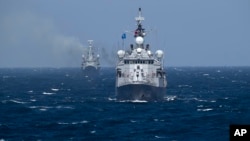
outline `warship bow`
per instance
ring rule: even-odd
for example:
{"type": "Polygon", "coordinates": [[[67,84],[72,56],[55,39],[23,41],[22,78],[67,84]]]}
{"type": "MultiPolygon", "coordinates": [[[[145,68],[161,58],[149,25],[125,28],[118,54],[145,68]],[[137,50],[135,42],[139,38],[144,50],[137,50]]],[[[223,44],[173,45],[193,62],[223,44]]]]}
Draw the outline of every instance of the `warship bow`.
{"type": "MultiPolygon", "coordinates": [[[[135,43],[130,45],[130,49],[126,51],[124,50],[120,50],[117,52],[118,58],[118,62],[116,66],[116,95],[118,100],[145,100],[149,101],[156,100],[162,100],[166,92],[167,81],[166,80],[166,74],[164,70],[163,63],[164,52],[161,50],[156,50],[155,54],[152,53],[150,49],[150,45],[144,43],[144,39],[146,35],[146,30],[142,26],[142,22],[144,19],[141,14],[141,8],[139,8],[139,16],[135,18],[137,24],[137,28],[134,32],[135,43]]],[[[122,38],[127,37],[123,35],[122,38]]]]}

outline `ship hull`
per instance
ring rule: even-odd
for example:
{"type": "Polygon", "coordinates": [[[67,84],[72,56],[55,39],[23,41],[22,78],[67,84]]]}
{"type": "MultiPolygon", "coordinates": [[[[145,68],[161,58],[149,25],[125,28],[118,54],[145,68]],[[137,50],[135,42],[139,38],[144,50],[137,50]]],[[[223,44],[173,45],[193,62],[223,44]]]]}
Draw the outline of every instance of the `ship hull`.
{"type": "Polygon", "coordinates": [[[116,88],[116,95],[118,100],[137,100],[154,101],[159,101],[163,100],[166,93],[166,88],[164,87],[158,87],[142,84],[129,84],[131,85],[127,85],[121,86],[116,88]]]}
{"type": "Polygon", "coordinates": [[[84,68],[83,71],[84,75],[89,76],[95,76],[99,75],[100,68],[97,68],[92,66],[88,66],[84,68]]]}

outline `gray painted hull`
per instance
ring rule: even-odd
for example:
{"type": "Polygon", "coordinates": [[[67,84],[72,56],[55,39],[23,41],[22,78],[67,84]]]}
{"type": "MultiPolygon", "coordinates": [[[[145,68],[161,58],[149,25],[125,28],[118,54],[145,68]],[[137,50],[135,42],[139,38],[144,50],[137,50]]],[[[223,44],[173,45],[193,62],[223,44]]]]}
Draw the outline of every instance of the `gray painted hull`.
{"type": "Polygon", "coordinates": [[[89,67],[86,67],[83,71],[85,75],[90,76],[94,76],[99,75],[99,72],[100,68],[96,69],[96,68],[92,66],[87,66],[89,67]]]}
{"type": "Polygon", "coordinates": [[[156,87],[148,85],[140,84],[135,85],[133,84],[129,84],[131,85],[120,86],[122,87],[117,87],[116,92],[117,100],[138,100],[155,101],[159,101],[163,100],[166,93],[166,88],[164,87],[156,87]]]}

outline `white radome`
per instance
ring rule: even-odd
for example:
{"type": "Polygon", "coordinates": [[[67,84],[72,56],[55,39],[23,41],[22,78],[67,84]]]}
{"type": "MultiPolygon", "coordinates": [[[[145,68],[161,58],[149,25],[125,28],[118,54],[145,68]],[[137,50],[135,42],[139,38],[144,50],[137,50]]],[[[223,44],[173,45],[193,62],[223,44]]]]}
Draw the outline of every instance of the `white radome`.
{"type": "Polygon", "coordinates": [[[136,44],[140,44],[138,45],[143,44],[144,40],[142,37],[138,36],[138,38],[137,36],[135,40],[136,44]]]}
{"type": "Polygon", "coordinates": [[[135,50],[139,53],[141,53],[142,49],[140,47],[135,50]]]}
{"type": "Polygon", "coordinates": [[[157,50],[156,53],[155,53],[157,58],[162,58],[164,53],[163,52],[162,50],[157,50]]]}
{"type": "Polygon", "coordinates": [[[125,51],[123,50],[119,50],[117,53],[117,54],[119,58],[123,58],[125,54],[125,51]]]}

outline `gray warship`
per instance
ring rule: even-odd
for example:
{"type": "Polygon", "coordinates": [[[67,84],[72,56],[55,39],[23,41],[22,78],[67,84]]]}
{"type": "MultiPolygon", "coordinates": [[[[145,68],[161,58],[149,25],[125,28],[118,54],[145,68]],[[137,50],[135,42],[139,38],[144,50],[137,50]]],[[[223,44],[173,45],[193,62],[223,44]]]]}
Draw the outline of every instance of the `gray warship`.
{"type": "Polygon", "coordinates": [[[144,19],[141,14],[141,8],[139,8],[139,16],[135,18],[137,24],[137,28],[134,32],[135,43],[130,45],[130,49],[128,51],[122,50],[118,50],[117,54],[118,56],[118,62],[116,66],[116,98],[119,100],[137,100],[154,101],[163,100],[166,92],[167,81],[166,78],[166,74],[164,70],[163,61],[164,54],[162,50],[157,50],[153,55],[150,49],[150,45],[144,43],[144,38],[146,35],[146,30],[142,26],[142,22],[144,19]]]}
{"type": "Polygon", "coordinates": [[[86,53],[82,55],[82,69],[87,75],[90,74],[96,74],[96,72],[99,72],[100,68],[99,58],[99,54],[95,55],[93,45],[93,40],[88,40],[89,45],[86,53]]]}

